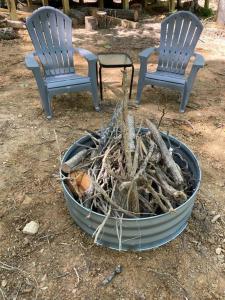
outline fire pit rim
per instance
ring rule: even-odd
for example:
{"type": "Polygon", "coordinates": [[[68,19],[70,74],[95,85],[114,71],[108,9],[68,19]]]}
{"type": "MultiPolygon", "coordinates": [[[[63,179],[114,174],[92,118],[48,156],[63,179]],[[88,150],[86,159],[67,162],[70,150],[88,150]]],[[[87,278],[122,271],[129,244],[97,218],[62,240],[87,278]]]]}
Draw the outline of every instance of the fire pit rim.
{"type": "MultiPolygon", "coordinates": [[[[170,139],[175,141],[181,143],[183,147],[187,150],[192,157],[195,162],[197,168],[199,172],[199,178],[196,182],[196,186],[191,196],[189,196],[187,200],[182,204],[175,208],[173,212],[169,212],[163,213],[159,215],[146,217],[131,218],[127,218],[123,217],[124,222],[125,221],[138,221],[161,218],[174,213],[180,209],[190,201],[197,193],[199,189],[202,177],[202,174],[200,166],[198,161],[195,155],[192,151],[187,145],[171,135],[168,135],[164,132],[160,132],[163,137],[169,136],[169,140],[170,139]]],[[[91,213],[103,218],[105,217],[104,215],[87,208],[79,203],[71,193],[65,183],[62,179],[62,184],[64,192],[66,192],[69,197],[78,204],[79,207],[83,209],[89,214],[91,213]]],[[[80,145],[82,141],[88,137],[88,135],[84,135],[73,143],[66,151],[62,159],[62,163],[63,162],[67,161],[65,159],[76,144],[77,143],[79,143],[79,147],[81,147],[80,145]]],[[[141,128],[142,132],[146,132],[150,130],[147,128],[141,128]]],[[[60,168],[60,178],[63,176],[62,171],[60,168]]],[[[113,217],[109,217],[109,219],[115,220],[117,218],[113,217]]]]}

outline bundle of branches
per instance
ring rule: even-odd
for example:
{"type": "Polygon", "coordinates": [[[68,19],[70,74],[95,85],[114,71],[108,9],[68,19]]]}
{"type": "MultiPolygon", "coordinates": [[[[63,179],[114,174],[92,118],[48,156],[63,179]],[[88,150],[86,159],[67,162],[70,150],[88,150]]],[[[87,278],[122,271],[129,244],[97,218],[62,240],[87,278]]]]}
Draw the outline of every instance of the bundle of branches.
{"type": "Polygon", "coordinates": [[[185,160],[172,148],[168,148],[156,126],[149,120],[145,121],[147,129],[136,128],[134,118],[128,111],[128,95],[126,87],[126,72],[124,72],[124,98],[120,105],[117,105],[110,123],[106,129],[96,133],[92,131],[88,133],[92,142],[90,145],[84,145],[83,149],[62,165],[62,171],[67,174],[66,180],[70,190],[78,201],[84,206],[107,216],[122,217],[143,217],[156,215],[171,211],[183,203],[192,192],[191,175],[188,170],[188,166],[185,160]],[[177,164],[174,159],[177,155],[182,164],[182,168],[177,164]]]}

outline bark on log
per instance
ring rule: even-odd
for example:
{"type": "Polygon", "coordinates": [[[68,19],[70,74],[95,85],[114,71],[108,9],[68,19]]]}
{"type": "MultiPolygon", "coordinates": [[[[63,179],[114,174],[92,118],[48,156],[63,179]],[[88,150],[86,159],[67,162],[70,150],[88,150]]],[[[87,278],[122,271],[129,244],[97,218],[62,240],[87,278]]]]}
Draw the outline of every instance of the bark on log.
{"type": "MultiPolygon", "coordinates": [[[[125,156],[127,173],[131,177],[133,167],[132,162],[132,156],[131,152],[135,152],[131,149],[132,145],[131,141],[133,138],[133,130],[129,130],[130,128],[128,122],[129,118],[128,117],[128,99],[127,78],[127,73],[125,69],[123,72],[123,86],[124,98],[122,102],[121,124],[122,135],[123,139],[123,144],[125,152],[125,156]]],[[[137,186],[136,182],[132,181],[128,191],[127,198],[128,208],[129,210],[139,214],[141,212],[140,211],[137,186]]],[[[132,117],[130,117],[130,122],[131,121],[132,117]]],[[[133,126],[134,124],[134,119],[133,121],[133,126]]]]}
{"type": "Polygon", "coordinates": [[[64,172],[68,174],[72,171],[74,167],[80,163],[85,157],[87,155],[88,149],[83,149],[67,161],[62,164],[61,169],[64,172]]]}
{"type": "Polygon", "coordinates": [[[127,121],[129,136],[129,147],[131,152],[134,153],[135,151],[135,136],[136,138],[135,131],[135,127],[134,116],[129,114],[128,113],[127,121]]]}
{"type": "Polygon", "coordinates": [[[98,26],[97,22],[97,18],[93,16],[86,16],[85,19],[85,29],[88,30],[96,30],[98,26]]]}
{"type": "Polygon", "coordinates": [[[152,137],[155,143],[157,144],[161,151],[162,157],[163,160],[166,166],[169,170],[170,171],[174,181],[175,182],[177,186],[179,186],[183,183],[183,179],[169,151],[160,134],[158,130],[155,125],[148,120],[146,120],[146,123],[152,135],[152,137]]]}
{"type": "Polygon", "coordinates": [[[218,5],[217,18],[217,23],[221,25],[225,25],[225,0],[220,0],[218,5]]]}
{"type": "Polygon", "coordinates": [[[108,14],[104,11],[97,11],[96,14],[97,19],[98,23],[98,28],[103,28],[103,29],[107,28],[107,23],[106,14],[108,14]]]}
{"type": "MultiPolygon", "coordinates": [[[[25,18],[31,15],[32,14],[31,12],[27,12],[18,10],[16,10],[16,13],[20,20],[21,17],[25,18]]],[[[2,8],[0,8],[0,13],[3,13],[9,15],[9,13],[8,9],[2,8]]]]}
{"type": "Polygon", "coordinates": [[[106,11],[109,16],[118,17],[116,18],[126,19],[128,20],[137,22],[139,20],[140,16],[140,11],[136,10],[124,9],[106,9],[103,11],[106,11]]]}
{"type": "Polygon", "coordinates": [[[26,27],[24,23],[20,21],[16,21],[10,20],[7,19],[6,21],[6,25],[13,28],[20,29],[26,29],[26,27]]]}
{"type": "Polygon", "coordinates": [[[106,16],[107,22],[107,27],[110,28],[118,26],[125,28],[132,29],[137,29],[139,27],[139,23],[137,22],[135,22],[127,20],[114,17],[110,16],[106,16]]]}
{"type": "Polygon", "coordinates": [[[183,191],[179,191],[174,188],[173,186],[169,185],[166,179],[166,177],[160,168],[156,168],[156,175],[160,183],[163,190],[164,190],[167,195],[172,196],[175,200],[179,200],[181,202],[185,202],[187,200],[187,196],[186,195],[183,191]]]}
{"type": "Polygon", "coordinates": [[[70,9],[69,14],[69,15],[72,19],[73,23],[73,25],[77,26],[75,25],[84,25],[85,23],[85,13],[79,10],[75,9],[70,9]]]}
{"type": "Polygon", "coordinates": [[[18,38],[18,37],[17,33],[12,29],[14,28],[0,28],[0,40],[10,40],[18,38]]]}

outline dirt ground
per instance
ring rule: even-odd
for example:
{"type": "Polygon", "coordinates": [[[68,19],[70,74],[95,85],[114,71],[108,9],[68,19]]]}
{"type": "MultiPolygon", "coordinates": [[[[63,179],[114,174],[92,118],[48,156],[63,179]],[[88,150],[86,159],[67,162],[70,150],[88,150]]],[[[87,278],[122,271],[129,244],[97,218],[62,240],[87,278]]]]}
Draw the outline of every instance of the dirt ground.
{"type": "MultiPolygon", "coordinates": [[[[93,244],[93,239],[80,230],[73,222],[67,210],[58,178],[59,162],[59,151],[63,152],[88,129],[93,131],[107,125],[116,103],[121,98],[121,70],[103,70],[104,88],[104,100],[101,113],[94,112],[90,95],[85,93],[58,96],[53,101],[54,118],[48,122],[41,109],[38,91],[32,73],[26,69],[23,62],[25,53],[32,50],[32,45],[25,30],[19,30],[19,39],[12,41],[0,41],[0,58],[0,146],[1,150],[0,215],[0,298],[17,300],[28,299],[116,299],[120,300],[141,299],[225,299],[225,192],[225,66],[225,31],[212,23],[204,23],[204,31],[196,49],[206,58],[206,67],[198,73],[187,111],[183,114],[178,113],[179,103],[179,94],[174,91],[148,87],[144,89],[141,107],[132,110],[138,121],[148,118],[159,120],[162,108],[166,107],[167,112],[160,129],[167,130],[189,146],[200,160],[203,176],[201,187],[191,219],[187,228],[178,238],[166,245],[154,250],[137,253],[128,252],[120,253],[93,244]],[[38,233],[32,237],[22,233],[23,226],[31,220],[37,221],[40,225],[38,233]],[[123,271],[109,284],[103,287],[102,282],[118,265],[122,265],[123,271]],[[58,139],[59,147],[57,146],[55,132],[58,139]],[[216,215],[217,221],[211,222],[216,215]]],[[[74,30],[74,45],[88,49],[94,52],[120,51],[129,53],[135,64],[135,76],[132,100],[135,99],[139,67],[138,54],[142,49],[159,44],[160,18],[151,18],[142,23],[141,29],[133,30],[123,29],[103,30],[96,32],[88,32],[83,29],[74,30]]],[[[76,57],[77,71],[84,74],[88,67],[83,59],[76,57]]],[[[154,58],[150,67],[156,67],[154,58]]]]}

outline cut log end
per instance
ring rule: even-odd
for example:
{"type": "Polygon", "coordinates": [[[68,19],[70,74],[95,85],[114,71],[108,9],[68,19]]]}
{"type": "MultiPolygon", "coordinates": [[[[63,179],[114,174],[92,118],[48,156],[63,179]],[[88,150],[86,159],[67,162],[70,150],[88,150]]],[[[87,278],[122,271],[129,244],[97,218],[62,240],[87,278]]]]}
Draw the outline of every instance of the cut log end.
{"type": "Polygon", "coordinates": [[[65,163],[64,162],[61,166],[61,170],[65,173],[68,174],[73,170],[65,163]]]}
{"type": "Polygon", "coordinates": [[[86,16],[85,19],[85,29],[88,30],[92,31],[93,30],[97,30],[98,26],[97,18],[93,16],[86,16]]]}

